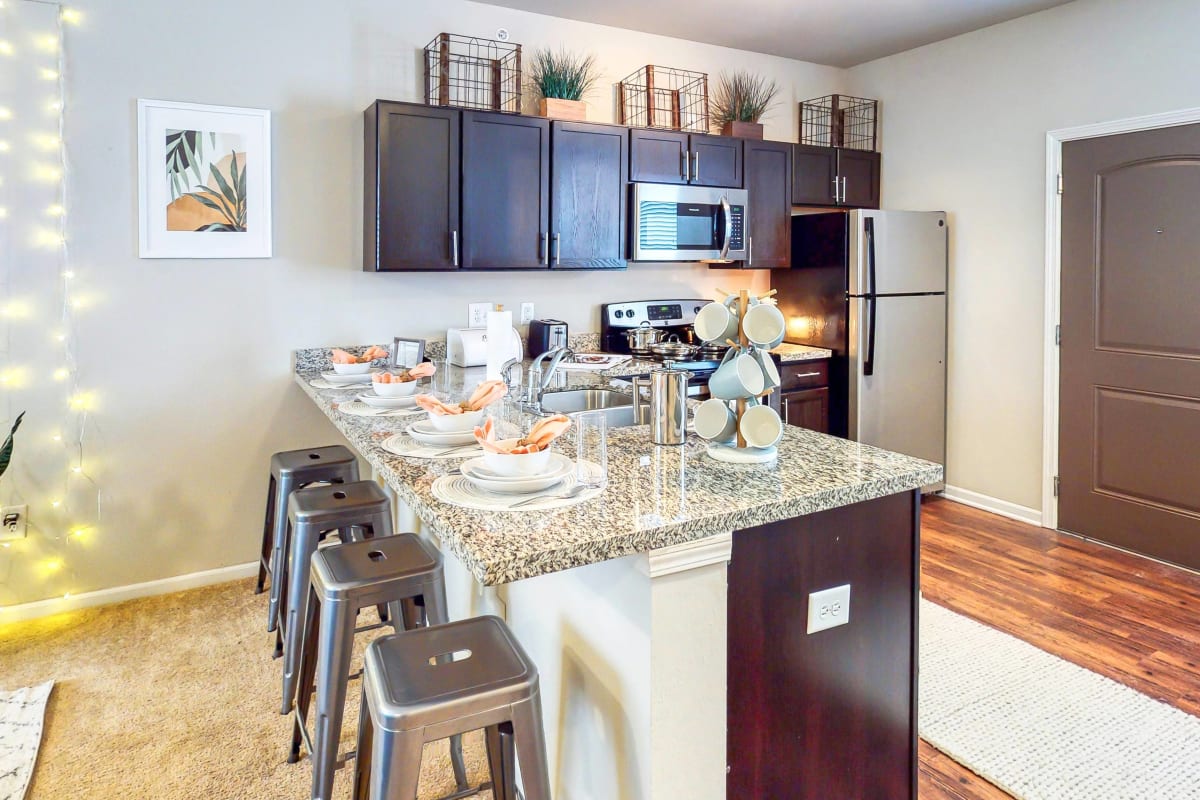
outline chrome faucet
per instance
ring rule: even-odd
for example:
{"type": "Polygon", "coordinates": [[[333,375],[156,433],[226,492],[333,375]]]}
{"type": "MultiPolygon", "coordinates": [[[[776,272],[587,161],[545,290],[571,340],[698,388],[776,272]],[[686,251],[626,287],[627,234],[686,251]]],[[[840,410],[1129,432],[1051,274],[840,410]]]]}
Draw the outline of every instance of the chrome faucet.
{"type": "Polygon", "coordinates": [[[534,358],[529,368],[526,390],[526,402],[530,407],[539,408],[543,394],[552,381],[556,370],[563,358],[567,356],[574,358],[574,352],[565,345],[552,348],[540,354],[534,358]],[[549,366],[543,371],[542,364],[550,357],[549,366]]]}
{"type": "Polygon", "coordinates": [[[510,395],[520,386],[521,370],[522,359],[518,357],[506,361],[501,367],[500,374],[510,395]],[[515,379],[513,371],[515,367],[515,379]]]}

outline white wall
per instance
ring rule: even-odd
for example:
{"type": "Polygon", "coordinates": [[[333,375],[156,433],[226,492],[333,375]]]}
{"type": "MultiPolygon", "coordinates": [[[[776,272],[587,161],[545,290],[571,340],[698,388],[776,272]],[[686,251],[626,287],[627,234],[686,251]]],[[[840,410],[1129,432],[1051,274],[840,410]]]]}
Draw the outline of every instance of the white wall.
{"type": "MultiPolygon", "coordinates": [[[[492,36],[501,25],[527,48],[562,45],[595,53],[605,75],[590,108],[592,120],[613,121],[612,84],[647,62],[707,71],[749,67],[779,81],[782,89],[775,112],[765,120],[767,137],[794,140],[797,101],[841,89],[842,70],[453,0],[298,0],[286,4],[261,0],[214,0],[187,6],[173,2],[78,0],[81,22],[67,32],[67,146],[73,164],[69,234],[78,278],[92,302],[80,315],[80,385],[97,395],[89,442],[89,469],[104,491],[104,516],[92,535],[68,548],[64,568],[52,574],[36,567],[52,551],[40,535],[0,553],[10,569],[0,591],[3,605],[188,573],[256,559],[268,457],[272,451],[334,441],[335,432],[290,383],[289,350],[334,343],[385,342],[395,335],[438,335],[448,325],[464,323],[467,301],[536,302],[539,316],[560,316],[576,331],[596,330],[601,302],[666,295],[709,294],[715,286],[766,285],[766,276],[732,275],[691,266],[635,266],[623,273],[374,275],[360,272],[362,111],[374,98],[417,100],[421,78],[419,50],[440,31],[492,36]],[[148,98],[265,108],[273,110],[275,254],[271,260],[165,261],[136,259],[136,98],[148,98]]],[[[36,475],[19,474],[36,524],[47,500],[36,475]]],[[[46,424],[35,408],[26,421],[31,446],[46,424]]]]}
{"type": "Polygon", "coordinates": [[[884,206],[893,208],[946,209],[951,215],[948,483],[1026,507],[1040,508],[1043,317],[1045,134],[1052,129],[1200,106],[1200,53],[1195,34],[1200,28],[1200,4],[1192,0],[1079,0],[1067,5],[853,68],[848,74],[850,91],[881,100],[884,206]]]}

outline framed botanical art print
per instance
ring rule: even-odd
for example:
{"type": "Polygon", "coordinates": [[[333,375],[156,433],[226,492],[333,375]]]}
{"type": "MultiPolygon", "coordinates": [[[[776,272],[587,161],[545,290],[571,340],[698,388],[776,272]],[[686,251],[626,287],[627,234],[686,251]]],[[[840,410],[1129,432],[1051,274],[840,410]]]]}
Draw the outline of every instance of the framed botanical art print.
{"type": "Polygon", "coordinates": [[[138,99],[139,216],[139,255],[143,258],[259,258],[272,256],[270,111],[263,110],[138,99]]]}

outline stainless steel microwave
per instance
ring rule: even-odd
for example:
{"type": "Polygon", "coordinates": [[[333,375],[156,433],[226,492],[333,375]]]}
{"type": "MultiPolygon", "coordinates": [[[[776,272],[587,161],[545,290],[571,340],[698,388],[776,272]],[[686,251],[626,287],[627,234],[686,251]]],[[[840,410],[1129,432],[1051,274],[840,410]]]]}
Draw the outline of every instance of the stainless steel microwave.
{"type": "Polygon", "coordinates": [[[633,261],[697,261],[720,262],[746,259],[746,229],[749,215],[747,190],[681,185],[634,183],[632,211],[633,261]]]}

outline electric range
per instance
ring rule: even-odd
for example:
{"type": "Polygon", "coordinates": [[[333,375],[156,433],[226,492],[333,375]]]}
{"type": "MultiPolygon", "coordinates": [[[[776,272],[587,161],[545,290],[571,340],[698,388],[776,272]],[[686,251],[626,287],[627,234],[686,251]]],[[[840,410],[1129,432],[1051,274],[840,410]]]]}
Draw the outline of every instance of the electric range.
{"type": "MultiPolygon", "coordinates": [[[[688,394],[692,397],[706,398],[708,377],[717,369],[727,347],[708,347],[696,337],[693,325],[697,312],[711,300],[702,298],[620,302],[601,305],[600,345],[603,352],[629,354],[639,359],[660,362],[670,360],[674,366],[692,373],[688,394]],[[641,327],[645,323],[662,330],[665,340],[674,335],[683,343],[704,347],[697,355],[684,359],[671,359],[632,349],[625,334],[628,329],[641,327]]],[[[631,376],[616,376],[627,380],[631,376]]]]}

